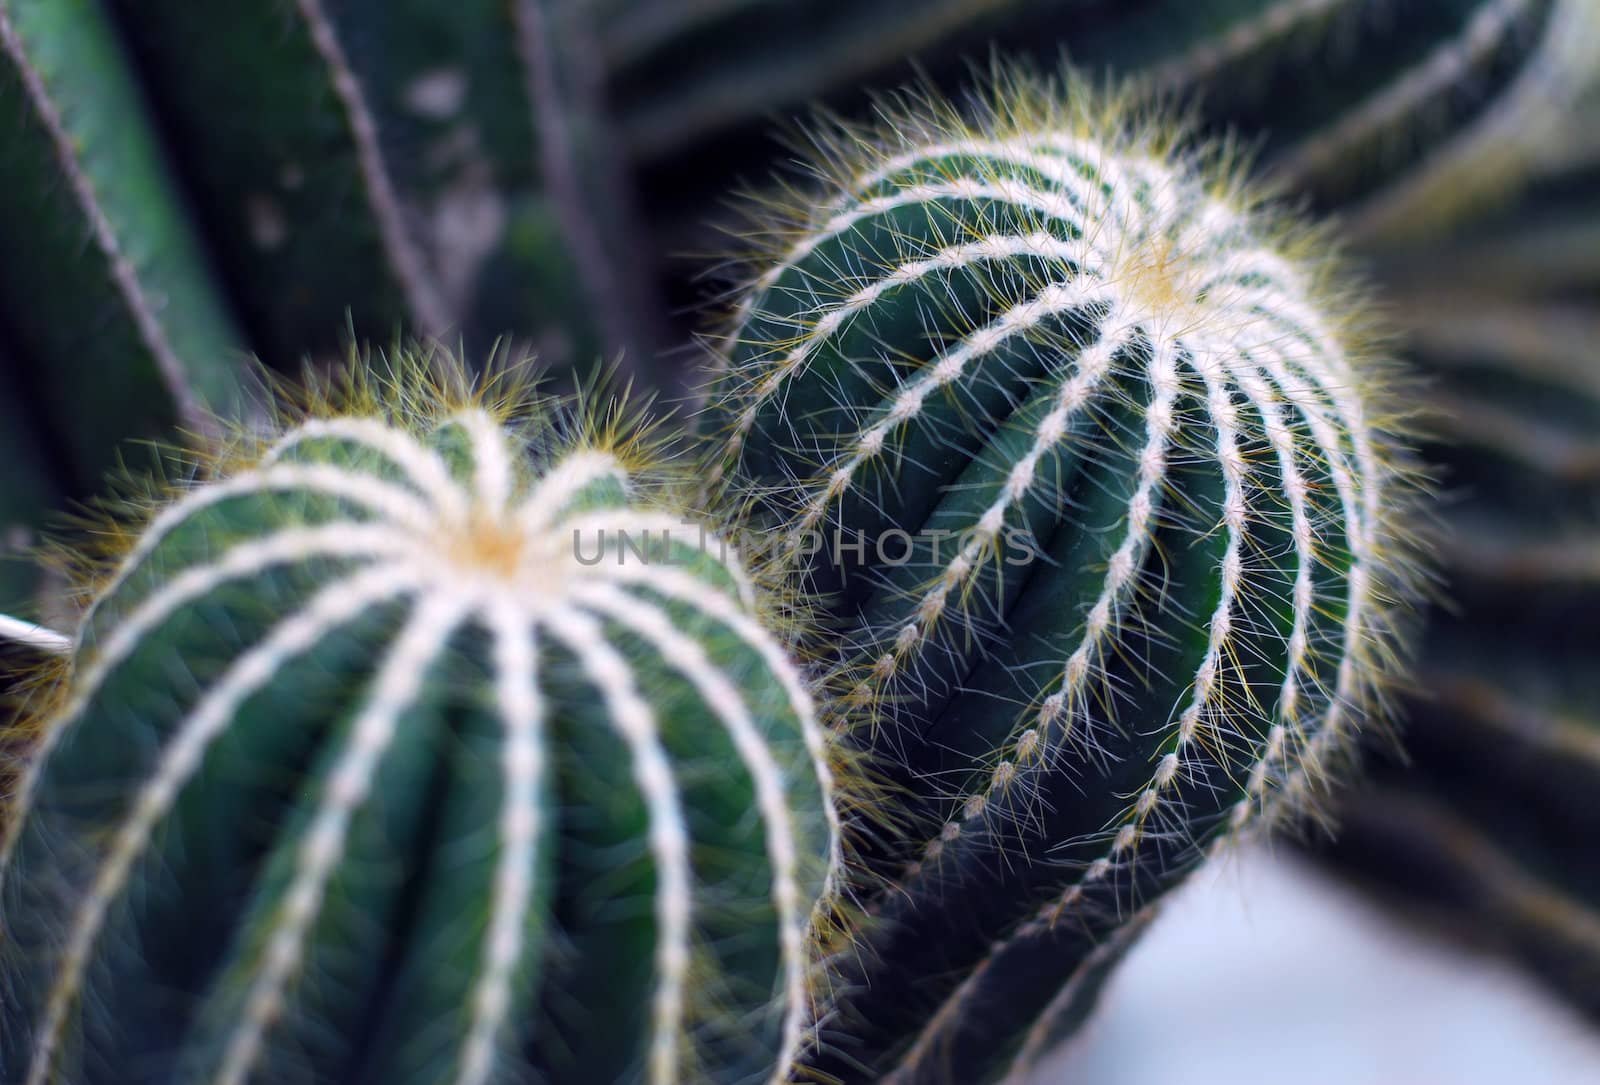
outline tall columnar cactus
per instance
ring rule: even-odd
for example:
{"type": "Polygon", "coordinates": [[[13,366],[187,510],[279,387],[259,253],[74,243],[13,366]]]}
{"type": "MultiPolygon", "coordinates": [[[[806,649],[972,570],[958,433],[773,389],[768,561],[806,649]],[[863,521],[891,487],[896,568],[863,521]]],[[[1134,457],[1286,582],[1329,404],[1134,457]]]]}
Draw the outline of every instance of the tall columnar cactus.
{"type": "Polygon", "coordinates": [[[1396,306],[1408,323],[1413,352],[1432,381],[1438,439],[1428,451],[1454,494],[1437,547],[1453,606],[1429,614],[1416,692],[1405,707],[1404,756],[1375,756],[1370,780],[1338,803],[1340,831],[1321,851],[1322,856],[1432,927],[1510,954],[1591,1016],[1600,1020],[1600,859],[1593,844],[1600,829],[1600,620],[1600,314],[1600,268],[1592,238],[1600,224],[1600,172],[1592,169],[1538,191],[1517,214],[1521,228],[1499,224],[1413,268],[1396,306]],[[1509,281],[1488,283],[1481,260],[1493,260],[1509,281]]]}
{"type": "Polygon", "coordinates": [[[867,888],[865,944],[846,955],[811,1068],[849,1080],[970,1082],[1018,1072],[1083,1018],[1100,979],[1164,893],[1217,845],[1305,808],[1344,759],[1351,736],[1378,705],[1395,653],[1396,600],[1408,581],[1400,517],[1411,485],[1386,429],[1384,378],[1367,355],[1355,297],[1341,290],[1323,252],[1325,240],[1266,211],[1239,181],[1239,166],[1072,84],[1010,78],[975,119],[918,100],[874,130],[821,135],[823,192],[799,199],[742,297],[712,405],[726,484],[782,528],[774,559],[820,593],[833,627],[818,639],[845,727],[900,801],[901,833],[863,829],[858,861],[891,884],[867,888]]]}
{"type": "Polygon", "coordinates": [[[3,821],[0,1074],[6,1082],[493,1082],[754,1082],[776,1079],[801,1036],[810,975],[807,929],[835,845],[827,752],[800,679],[761,625],[750,579],[686,523],[616,427],[572,431],[489,404],[383,396],[290,425],[254,459],[189,489],[152,517],[95,595],[74,641],[72,665],[3,821]]]}

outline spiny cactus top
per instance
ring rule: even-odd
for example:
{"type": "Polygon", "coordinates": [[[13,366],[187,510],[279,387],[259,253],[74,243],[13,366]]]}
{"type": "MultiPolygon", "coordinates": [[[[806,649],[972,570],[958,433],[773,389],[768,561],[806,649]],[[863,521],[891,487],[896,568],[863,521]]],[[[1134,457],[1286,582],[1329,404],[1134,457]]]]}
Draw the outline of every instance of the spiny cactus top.
{"type": "Polygon", "coordinates": [[[151,520],[94,601],[79,630],[74,664],[5,824],[0,1075],[6,1082],[491,1082],[757,1082],[779,1075],[800,1035],[807,982],[807,928],[833,848],[826,753],[799,677],[759,624],[750,579],[695,532],[640,472],[637,447],[512,421],[487,407],[388,402],[290,425],[254,463],[189,490],[151,520]]]}
{"type": "MultiPolygon", "coordinates": [[[[735,487],[754,490],[788,532],[779,557],[829,597],[840,633],[832,682],[849,721],[906,795],[917,841],[910,851],[868,844],[867,861],[901,882],[883,897],[871,951],[854,955],[870,993],[847,994],[839,1019],[850,1040],[818,1058],[839,1073],[854,1060],[883,1073],[909,1044],[905,1079],[976,1081],[1010,1050],[1025,1062],[1055,1029],[1046,1016],[1030,1042],[1022,1034],[1068,977],[1102,965],[1127,921],[1217,841],[1265,814],[1301,807],[1335,766],[1389,670],[1404,478],[1384,432],[1378,375],[1362,353],[1359,323],[1319,252],[1323,239],[1261,209],[1220,156],[1182,150],[1175,135],[1074,86],[1008,78],[975,122],[923,101],[879,129],[822,135],[824,195],[796,211],[740,305],[715,406],[735,487]]],[[[1059,1009],[1082,1014],[1075,993],[1059,1009]]]]}

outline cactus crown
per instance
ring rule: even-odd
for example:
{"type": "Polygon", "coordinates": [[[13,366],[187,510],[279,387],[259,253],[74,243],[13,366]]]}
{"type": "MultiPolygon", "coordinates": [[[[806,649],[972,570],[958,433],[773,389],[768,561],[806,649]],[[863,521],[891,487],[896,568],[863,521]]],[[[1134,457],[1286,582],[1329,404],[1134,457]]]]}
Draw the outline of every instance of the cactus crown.
{"type": "MultiPolygon", "coordinates": [[[[1003,73],[968,112],[917,94],[887,105],[871,129],[832,125],[816,136],[824,195],[781,201],[727,341],[711,411],[724,426],[722,480],[785,528],[778,562],[827,599],[836,625],[829,681],[844,721],[903,792],[921,835],[902,856],[879,847],[875,865],[900,881],[884,903],[871,1006],[855,1013],[880,1028],[940,985],[916,980],[918,947],[938,940],[944,957],[926,967],[949,978],[1014,948],[1019,967],[1045,962],[1064,914],[1105,935],[1190,867],[1207,848],[1260,819],[1306,806],[1343,755],[1354,727],[1378,708],[1396,649],[1396,616],[1412,575],[1402,524],[1412,484],[1356,292],[1342,284],[1323,234],[1274,211],[1247,184],[1229,146],[1192,147],[1184,130],[1127,95],[1093,93],[1082,81],[1003,73]],[[991,946],[931,929],[959,893],[962,931],[988,929],[991,946]]],[[[982,992],[979,967],[936,1014],[918,1016],[913,1062],[964,1029],[976,1038],[972,1075],[1025,1014],[995,966],[982,992]]],[[[1075,973],[1083,954],[1068,945],[1055,975],[1075,973]]]]}
{"type": "Polygon", "coordinates": [[[255,449],[243,449],[152,517],[96,592],[78,633],[73,672],[47,722],[0,845],[9,998],[0,1010],[7,1078],[41,1084],[56,1077],[241,1082],[276,1072],[301,1080],[480,1081],[541,1070],[584,1080],[746,1080],[778,1074],[799,1040],[808,993],[807,927],[834,840],[824,744],[799,677],[757,620],[757,589],[737,564],[695,538],[637,427],[616,413],[596,424],[562,425],[560,406],[521,394],[445,396],[427,382],[354,380],[255,449]],[[563,1044],[529,1026],[548,1015],[572,1024],[563,1044]]]}

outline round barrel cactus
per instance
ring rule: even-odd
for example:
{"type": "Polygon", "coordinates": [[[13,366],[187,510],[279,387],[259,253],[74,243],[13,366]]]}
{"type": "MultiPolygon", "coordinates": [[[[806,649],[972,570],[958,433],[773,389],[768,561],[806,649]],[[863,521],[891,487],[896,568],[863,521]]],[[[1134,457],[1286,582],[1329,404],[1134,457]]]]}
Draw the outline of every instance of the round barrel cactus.
{"type": "Polygon", "coordinates": [[[1400,522],[1413,482],[1388,426],[1384,370],[1370,358],[1356,304],[1325,256],[1325,239],[1258,205],[1233,162],[1072,83],[1008,77],[976,117],[917,101],[876,129],[820,132],[822,192],[799,197],[741,298],[712,400],[722,483],[780,529],[770,558],[817,593],[828,627],[817,639],[843,726],[897,799],[898,824],[858,826],[858,861],[888,885],[865,887],[866,941],[841,961],[837,1004],[822,1024],[812,1069],[846,1080],[973,1082],[1024,1069],[1084,1016],[1100,978],[1141,926],[1152,904],[1221,841],[1305,807],[1340,767],[1353,733],[1378,706],[1396,651],[1397,606],[1410,577],[1400,522]]]}
{"type": "Polygon", "coordinates": [[[758,619],[758,596],[737,562],[682,517],[618,427],[565,426],[481,403],[437,404],[408,393],[288,425],[254,460],[186,490],[151,519],[95,594],[74,640],[72,664],[4,818],[0,1075],[6,1082],[496,1082],[762,1082],[778,1077],[800,1038],[808,999],[808,930],[834,848],[827,754],[804,686],[758,619]]]}

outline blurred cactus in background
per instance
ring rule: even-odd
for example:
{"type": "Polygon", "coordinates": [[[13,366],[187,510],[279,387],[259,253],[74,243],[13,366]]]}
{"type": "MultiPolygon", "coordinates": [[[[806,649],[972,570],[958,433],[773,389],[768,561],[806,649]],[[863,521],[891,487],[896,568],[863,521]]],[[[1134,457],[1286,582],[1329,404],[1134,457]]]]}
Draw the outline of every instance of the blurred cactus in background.
{"type": "Polygon", "coordinates": [[[898,85],[916,71],[944,93],[953,92],[991,51],[1053,64],[1064,53],[1081,71],[1140,77],[1153,92],[1196,102],[1208,127],[1231,131],[1255,149],[1259,169],[1320,210],[1347,210],[1362,237],[1421,232],[1445,222],[1454,208],[1483,201],[1517,182],[1527,160],[1600,62],[1600,14],[1590,0],[1008,0],[917,2],[901,0],[711,0],[678,4],[594,0],[613,73],[611,93],[617,126],[644,179],[641,190],[669,246],[697,244],[698,230],[732,182],[760,182],[775,158],[770,123],[820,101],[850,117],[863,112],[870,89],[898,85]]]}
{"type": "Polygon", "coordinates": [[[589,72],[566,70],[588,60],[576,41],[557,41],[545,0],[392,3],[256,0],[222,6],[114,1],[128,46],[184,170],[197,207],[256,346],[275,359],[336,347],[348,320],[360,336],[390,336],[397,325],[427,337],[522,335],[564,365],[627,346],[638,352],[655,314],[622,274],[630,258],[620,181],[600,161],[609,153],[589,72]]]}
{"type": "Polygon", "coordinates": [[[0,6],[0,244],[0,406],[4,413],[7,468],[1,477],[0,608],[14,605],[36,586],[34,570],[14,560],[47,510],[58,506],[63,496],[95,492],[114,465],[124,437],[169,435],[177,424],[206,429],[206,411],[234,408],[240,389],[241,341],[160,146],[111,22],[97,3],[7,3],[0,6]]]}
{"type": "Polygon", "coordinates": [[[1403,753],[1390,744],[1376,750],[1370,779],[1340,798],[1324,858],[1433,928],[1515,956],[1589,1015],[1600,1017],[1600,767],[1600,367],[1600,172],[1592,165],[1538,184],[1525,201],[1396,270],[1393,303],[1410,333],[1412,353],[1433,379],[1437,439],[1427,451],[1444,469],[1448,512],[1437,541],[1449,600],[1431,615],[1414,696],[1406,707],[1403,753]]]}
{"type": "Polygon", "coordinates": [[[409,335],[480,343],[509,335],[557,368],[620,351],[647,360],[662,316],[649,297],[649,271],[628,252],[626,181],[606,162],[613,152],[591,93],[593,74],[565,69],[587,55],[559,41],[541,2],[429,4],[256,0],[213,5],[82,0],[3,0],[0,13],[0,243],[13,257],[0,268],[0,356],[8,370],[0,390],[23,423],[7,432],[16,468],[0,485],[6,563],[0,607],[24,607],[37,575],[15,557],[52,507],[95,492],[128,437],[171,438],[176,424],[200,433],[215,428],[210,414],[237,415],[250,353],[279,368],[340,356],[347,342],[409,335]]]}
{"type": "MultiPolygon", "coordinates": [[[[1600,2],[1596,0],[0,0],[0,764],[30,782],[6,831],[7,928],[0,943],[0,1081],[203,1073],[239,1020],[263,1020],[269,1068],[471,1081],[487,1053],[550,1080],[768,1081],[810,1025],[802,1076],[971,1081],[1024,1068],[1074,1030],[1155,900],[1215,847],[1308,808],[1342,832],[1320,854],[1430,921],[1511,950],[1600,1015],[1600,2]],[[715,411],[735,447],[732,496],[755,498],[776,541],[812,526],[869,535],[866,552],[843,564],[789,552],[813,596],[752,605],[736,565],[694,559],[670,579],[717,613],[685,611],[668,585],[613,582],[554,562],[659,719],[657,734],[687,805],[693,909],[710,924],[687,943],[660,934],[681,920],[643,856],[655,842],[646,796],[602,739],[642,740],[571,652],[529,678],[545,701],[548,898],[510,972],[472,970],[489,929],[437,926],[437,911],[488,905],[497,768],[524,764],[504,702],[507,609],[539,600],[401,588],[329,642],[328,662],[283,657],[333,707],[283,736],[219,715],[218,756],[168,797],[163,742],[297,607],[371,571],[359,556],[267,570],[133,637],[111,629],[172,584],[288,532],[381,536],[458,566],[415,508],[442,501],[447,520],[495,481],[475,451],[506,447],[525,486],[598,460],[504,418],[364,400],[400,461],[362,446],[286,437],[251,361],[289,374],[337,366],[354,344],[420,340],[487,357],[497,340],[567,380],[602,360],[650,388],[682,391],[696,352],[687,344],[740,228],[730,193],[827,161],[768,210],[715,411]],[[329,775],[396,648],[433,636],[442,668],[411,676],[420,727],[392,747],[396,773],[435,761],[423,797],[351,816],[350,839],[389,863],[328,870],[338,938],[310,922],[325,970],[268,1002],[227,978],[201,1006],[191,980],[242,977],[329,775]],[[748,696],[784,759],[811,680],[869,755],[884,799],[856,826],[854,895],[831,899],[828,975],[798,976],[795,911],[774,872],[777,808],[725,708],[748,696]],[[143,440],[204,446],[213,478],[172,498],[174,528],[96,595],[67,676],[35,668],[52,635],[78,619],[74,587],[34,558],[42,528],[100,489],[143,440]],[[1415,518],[1392,415],[1426,406],[1445,507],[1442,567],[1400,742],[1379,736],[1367,790],[1344,795],[1349,736],[1389,680],[1396,606],[1412,570],[1400,541],[1415,518]],[[1426,382],[1403,403],[1365,355],[1377,309],[1426,382]],[[547,1036],[603,1006],[617,1025],[522,1057],[536,1019],[547,1036]],[[1010,77],[1016,62],[1085,72],[1067,102],[1010,77]],[[255,491],[239,481],[299,470],[339,492],[255,491]],[[1367,295],[1336,288],[1333,250],[1353,254],[1367,295]],[[401,1009],[446,1006],[455,1031],[414,1028],[401,1009]],[[397,927],[337,920],[363,899],[399,918],[397,927]],[[934,532],[879,560],[873,531],[934,532]],[[1101,80],[1136,88],[1119,108],[1087,105],[1101,80]],[[771,645],[799,646],[814,675],[787,668],[771,645]],[[460,993],[492,973],[505,981],[479,1003],[460,993]],[[401,493],[380,510],[338,489],[401,493]],[[228,434],[282,463],[226,453],[228,434]],[[678,989],[683,1028],[657,1028],[678,989]],[[1326,229],[1293,225],[1303,214],[1334,215],[1326,229]]],[[[572,498],[619,517],[684,511],[628,463],[572,498]]],[[[802,855],[797,900],[817,891],[814,746],[783,777],[802,855]]]]}
{"type": "Polygon", "coordinates": [[[1378,706],[1396,654],[1396,615],[1410,579],[1405,532],[1411,487],[1390,426],[1384,373],[1364,348],[1359,297],[1340,286],[1322,237],[1257,205],[1235,163],[1075,83],[1002,76],[975,119],[935,102],[913,101],[874,129],[819,132],[821,187],[754,228],[773,239],[738,307],[708,419],[733,498],[754,503],[753,524],[780,539],[776,563],[818,594],[826,615],[815,635],[837,721],[896,800],[894,835],[859,825],[868,920],[839,965],[837,1005],[823,1023],[813,1070],[845,1080],[974,1082],[1017,1073],[1081,1021],[1096,984],[1163,892],[1231,836],[1303,811],[1341,771],[1352,737],[1378,706]]]}
{"type": "Polygon", "coordinates": [[[756,593],[740,567],[703,546],[625,424],[564,425],[545,402],[445,400],[413,388],[388,391],[360,378],[336,410],[311,416],[152,511],[121,559],[101,576],[73,642],[72,676],[47,703],[39,752],[17,781],[0,842],[5,1001],[0,1006],[0,1077],[9,1082],[489,1082],[540,1076],[559,1081],[753,1082],[778,1080],[800,1040],[812,984],[808,926],[835,850],[827,749],[800,678],[761,624],[756,593]],[[658,552],[621,561],[628,537],[658,552]]]}
{"type": "Polygon", "coordinates": [[[469,0],[452,4],[255,0],[207,5],[121,0],[5,0],[0,5],[0,119],[13,134],[4,140],[0,241],[31,258],[0,271],[0,359],[12,372],[1,387],[28,419],[10,433],[17,478],[0,486],[0,606],[24,606],[36,573],[15,557],[52,509],[93,492],[126,437],[168,437],[174,421],[203,430],[207,409],[231,414],[248,354],[279,368],[341,355],[345,343],[409,334],[481,345],[508,335],[558,369],[618,353],[650,385],[677,387],[688,354],[660,355],[677,313],[692,307],[705,264],[669,254],[719,247],[710,224],[737,180],[760,182],[774,165],[771,123],[823,101],[849,115],[869,109],[868,90],[901,82],[913,57],[932,85],[951,91],[996,49],[1053,60],[1063,50],[1087,70],[1137,76],[1157,92],[1199,101],[1207,128],[1233,128],[1289,193],[1325,208],[1355,209],[1351,233],[1372,242],[1445,221],[1453,208],[1507,188],[1552,145],[1546,118],[1560,115],[1598,61],[1600,12],[1587,0],[1318,0],[957,2],[741,0],[469,0]]]}

